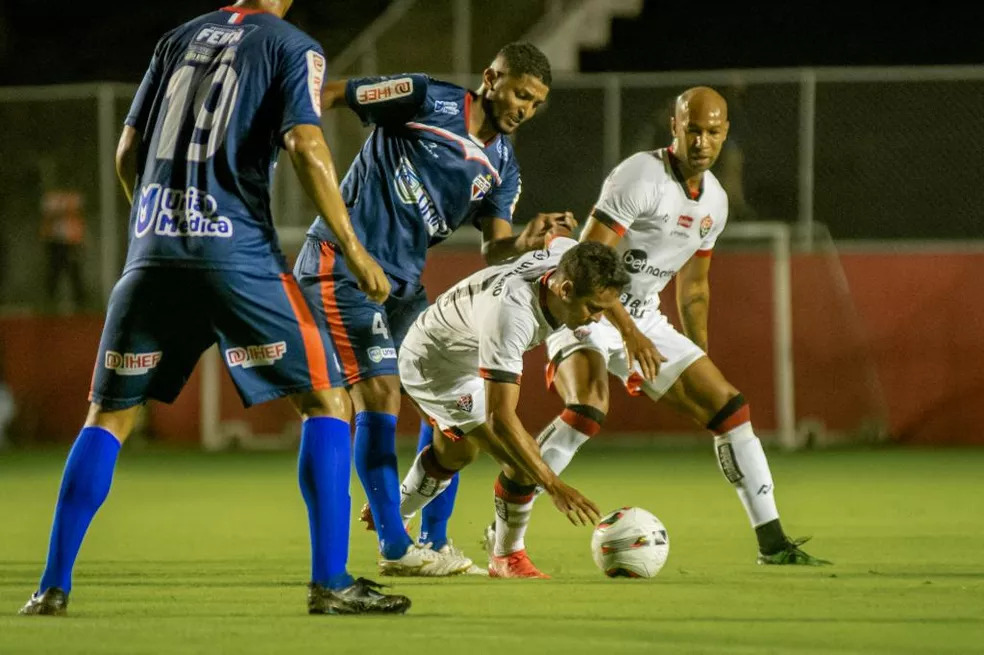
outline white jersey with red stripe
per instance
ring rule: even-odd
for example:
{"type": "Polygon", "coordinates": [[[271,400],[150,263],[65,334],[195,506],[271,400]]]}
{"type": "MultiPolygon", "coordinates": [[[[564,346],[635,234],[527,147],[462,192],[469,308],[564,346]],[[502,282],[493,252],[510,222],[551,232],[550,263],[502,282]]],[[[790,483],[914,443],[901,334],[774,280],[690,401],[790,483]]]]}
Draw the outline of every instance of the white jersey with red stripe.
{"type": "Polygon", "coordinates": [[[464,279],[438,297],[434,304],[420,315],[408,332],[400,351],[401,368],[406,358],[415,357],[420,367],[440,372],[441,376],[478,376],[495,381],[519,383],[522,372],[524,353],[543,342],[549,333],[559,327],[545,306],[546,274],[556,268],[563,253],[577,244],[571,238],[557,238],[544,250],[528,252],[509,263],[485,268],[464,279]]]}
{"type": "Polygon", "coordinates": [[[614,168],[605,181],[591,215],[623,237],[616,248],[631,279],[620,300],[634,318],[640,319],[659,307],[659,294],[683,265],[693,256],[709,256],[727,220],[728,204],[726,192],[710,171],[704,173],[699,192],[692,197],[670,148],[633,154],[614,168]]]}

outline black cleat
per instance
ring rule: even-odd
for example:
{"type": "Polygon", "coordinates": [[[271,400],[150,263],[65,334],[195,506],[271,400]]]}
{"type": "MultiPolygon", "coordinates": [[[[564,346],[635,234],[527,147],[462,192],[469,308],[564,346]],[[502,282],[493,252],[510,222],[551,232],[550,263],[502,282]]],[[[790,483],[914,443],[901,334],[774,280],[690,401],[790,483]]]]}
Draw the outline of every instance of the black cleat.
{"type": "Polygon", "coordinates": [[[368,613],[391,614],[401,614],[406,612],[411,605],[410,599],[402,595],[384,594],[376,590],[386,586],[364,578],[359,577],[352,585],[339,590],[330,590],[317,583],[310,583],[308,587],[308,614],[364,614],[368,613]]]}
{"type": "Polygon", "coordinates": [[[785,546],[777,552],[766,555],[760,552],[757,560],[758,564],[767,565],[798,565],[815,566],[830,565],[832,562],[812,556],[801,549],[800,546],[809,540],[809,537],[794,539],[787,539],[785,546]]]}
{"type": "Polygon", "coordinates": [[[57,587],[51,587],[43,593],[35,592],[24,606],[19,611],[19,615],[41,615],[62,616],[66,614],[68,602],[68,595],[61,589],[57,587]]]}

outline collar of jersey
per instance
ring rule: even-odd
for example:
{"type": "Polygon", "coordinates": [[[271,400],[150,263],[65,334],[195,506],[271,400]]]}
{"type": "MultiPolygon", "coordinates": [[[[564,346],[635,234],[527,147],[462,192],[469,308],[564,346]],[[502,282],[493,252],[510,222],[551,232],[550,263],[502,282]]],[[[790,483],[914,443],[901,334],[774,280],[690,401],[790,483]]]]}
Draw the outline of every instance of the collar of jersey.
{"type": "Polygon", "coordinates": [[[539,301],[540,309],[549,326],[554,329],[561,327],[561,325],[552,314],[549,309],[547,303],[547,297],[549,292],[548,283],[549,279],[557,269],[552,269],[539,278],[537,283],[538,287],[539,301]]]}
{"type": "Polygon", "coordinates": [[[681,186],[686,196],[691,200],[698,201],[702,196],[704,189],[704,177],[702,173],[700,184],[697,195],[693,197],[686,180],[679,169],[676,157],[672,146],[668,146],[665,150],[667,154],[668,160],[675,179],[681,186]]]}
{"type": "Polygon", "coordinates": [[[262,9],[258,9],[241,7],[231,5],[220,8],[220,11],[224,11],[234,13],[248,14],[271,13],[262,9]]]}

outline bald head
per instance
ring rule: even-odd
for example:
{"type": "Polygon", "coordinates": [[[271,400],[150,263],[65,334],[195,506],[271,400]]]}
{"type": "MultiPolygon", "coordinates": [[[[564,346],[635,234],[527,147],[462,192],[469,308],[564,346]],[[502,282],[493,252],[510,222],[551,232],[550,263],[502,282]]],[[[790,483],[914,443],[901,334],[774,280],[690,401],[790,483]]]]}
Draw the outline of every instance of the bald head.
{"type": "Polygon", "coordinates": [[[718,92],[709,87],[694,87],[683,92],[676,100],[674,115],[671,121],[671,129],[674,139],[674,152],[677,158],[693,174],[703,173],[714,164],[726,139],[729,125],[726,101],[718,92]]]}
{"type": "Polygon", "coordinates": [[[675,107],[675,120],[684,120],[693,115],[716,118],[727,123],[727,104],[724,98],[715,90],[709,87],[694,87],[685,91],[677,97],[675,107]]]}

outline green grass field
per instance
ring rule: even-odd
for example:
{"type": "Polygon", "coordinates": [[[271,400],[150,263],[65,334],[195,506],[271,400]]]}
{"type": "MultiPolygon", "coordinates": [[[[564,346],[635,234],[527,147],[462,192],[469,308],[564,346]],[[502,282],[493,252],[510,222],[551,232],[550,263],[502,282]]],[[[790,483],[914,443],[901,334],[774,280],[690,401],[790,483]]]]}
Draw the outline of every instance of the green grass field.
{"type": "MultiPolygon", "coordinates": [[[[670,561],[654,581],[608,580],[595,569],[589,554],[590,530],[571,527],[545,498],[538,504],[527,542],[535,562],[555,578],[548,581],[507,581],[478,578],[396,581],[396,591],[412,596],[414,607],[403,617],[307,616],[304,599],[308,568],[306,521],[291,454],[247,453],[214,455],[124,450],[109,499],[93,523],[77,564],[69,618],[19,617],[15,613],[36,585],[42,565],[64,452],[0,454],[0,653],[509,653],[953,653],[984,652],[984,502],[981,497],[984,450],[884,450],[771,455],[783,520],[791,535],[814,534],[810,551],[836,562],[824,569],[758,567],[753,536],[734,492],[717,472],[712,453],[598,446],[587,449],[572,465],[568,479],[606,509],[635,504],[654,511],[667,525],[671,539],[670,561]]],[[[464,474],[451,536],[479,561],[477,537],[491,514],[492,461],[482,460],[464,474]]],[[[351,567],[353,574],[374,576],[374,540],[353,524],[351,567]]],[[[353,511],[364,499],[355,481],[353,511]]]]}

